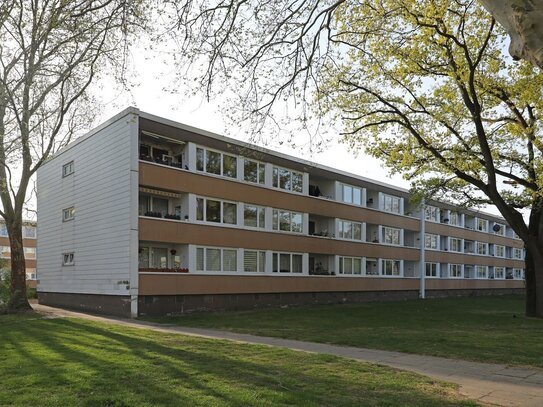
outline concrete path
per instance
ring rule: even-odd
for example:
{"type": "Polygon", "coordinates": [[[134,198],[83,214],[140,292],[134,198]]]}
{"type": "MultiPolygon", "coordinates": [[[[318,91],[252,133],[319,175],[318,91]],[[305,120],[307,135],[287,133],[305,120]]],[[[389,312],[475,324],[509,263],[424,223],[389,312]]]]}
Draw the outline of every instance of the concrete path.
{"type": "Polygon", "coordinates": [[[38,304],[32,304],[34,309],[47,317],[73,317],[162,332],[180,334],[247,343],[281,347],[307,352],[331,354],[355,360],[374,363],[414,372],[437,379],[457,384],[461,394],[485,404],[504,406],[526,406],[543,407],[543,370],[532,368],[517,368],[499,364],[490,364],[386,351],[359,348],[249,335],[216,330],[181,327],[128,319],[93,315],[50,307],[38,304]]]}

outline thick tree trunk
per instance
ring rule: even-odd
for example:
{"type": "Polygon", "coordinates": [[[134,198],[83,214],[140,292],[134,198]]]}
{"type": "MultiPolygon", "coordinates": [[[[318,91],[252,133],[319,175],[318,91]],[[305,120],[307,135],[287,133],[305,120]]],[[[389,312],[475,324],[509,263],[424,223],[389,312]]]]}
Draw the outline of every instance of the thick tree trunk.
{"type": "Polygon", "coordinates": [[[22,231],[22,222],[20,219],[12,220],[8,218],[6,221],[9,235],[11,252],[11,298],[8,304],[8,310],[11,311],[26,310],[31,308],[27,299],[26,290],[26,269],[23,244],[22,231]]]}
{"type": "Polygon", "coordinates": [[[530,217],[528,226],[529,236],[529,241],[524,240],[526,252],[525,262],[526,294],[526,316],[533,317],[543,318],[543,215],[543,201],[537,200],[530,213],[530,217]]]}

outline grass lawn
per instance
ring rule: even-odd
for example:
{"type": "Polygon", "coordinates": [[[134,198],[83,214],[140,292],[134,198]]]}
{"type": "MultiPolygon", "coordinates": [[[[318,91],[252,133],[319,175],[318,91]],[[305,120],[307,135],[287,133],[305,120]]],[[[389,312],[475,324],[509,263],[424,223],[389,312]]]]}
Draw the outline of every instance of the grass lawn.
{"type": "Polygon", "coordinates": [[[527,365],[543,368],[543,320],[524,318],[524,297],[517,296],[484,297],[433,299],[359,304],[353,305],[329,305],[248,311],[243,312],[203,313],[171,318],[162,318],[157,321],[187,326],[214,328],[252,334],[388,350],[515,365],[527,365]]]}
{"type": "Polygon", "coordinates": [[[443,406],[476,405],[472,402],[457,398],[454,387],[413,374],[325,355],[318,355],[260,346],[242,344],[142,330],[70,318],[60,319],[44,319],[33,314],[24,316],[0,316],[0,405],[40,406],[246,406],[300,405],[305,406],[443,406]]]}

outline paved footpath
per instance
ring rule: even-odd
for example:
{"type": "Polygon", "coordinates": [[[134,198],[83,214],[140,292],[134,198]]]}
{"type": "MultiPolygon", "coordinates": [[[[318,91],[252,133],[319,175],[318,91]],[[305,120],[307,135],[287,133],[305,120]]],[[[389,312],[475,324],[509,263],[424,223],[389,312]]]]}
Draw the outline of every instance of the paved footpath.
{"type": "Polygon", "coordinates": [[[281,347],[299,351],[330,354],[365,362],[369,362],[414,372],[437,379],[457,384],[462,395],[488,405],[511,406],[526,406],[543,407],[543,369],[510,367],[506,365],[481,363],[412,354],[333,345],[251,335],[208,329],[181,327],[136,320],[93,315],[50,307],[38,304],[31,304],[36,311],[50,317],[73,317],[156,331],[247,343],[281,347]]]}

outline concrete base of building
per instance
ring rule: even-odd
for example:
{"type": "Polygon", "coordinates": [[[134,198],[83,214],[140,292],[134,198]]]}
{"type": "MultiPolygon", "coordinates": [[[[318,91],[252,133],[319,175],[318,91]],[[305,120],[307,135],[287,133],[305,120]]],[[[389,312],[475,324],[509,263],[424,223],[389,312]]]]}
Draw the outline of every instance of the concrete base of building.
{"type": "Polygon", "coordinates": [[[525,295],[525,288],[501,288],[499,289],[466,289],[444,290],[430,290],[426,291],[426,298],[436,298],[459,297],[479,296],[500,295],[525,295]]]}
{"type": "Polygon", "coordinates": [[[63,293],[47,292],[38,292],[38,303],[40,304],[63,308],[75,310],[85,311],[98,314],[103,314],[124,317],[130,317],[130,296],[119,296],[111,295],[89,294],[63,293]]]}

